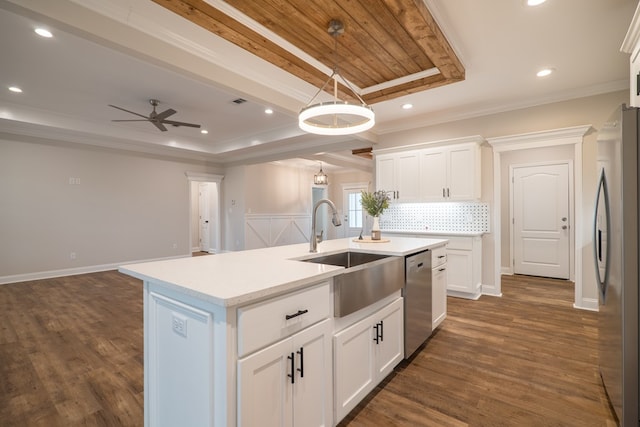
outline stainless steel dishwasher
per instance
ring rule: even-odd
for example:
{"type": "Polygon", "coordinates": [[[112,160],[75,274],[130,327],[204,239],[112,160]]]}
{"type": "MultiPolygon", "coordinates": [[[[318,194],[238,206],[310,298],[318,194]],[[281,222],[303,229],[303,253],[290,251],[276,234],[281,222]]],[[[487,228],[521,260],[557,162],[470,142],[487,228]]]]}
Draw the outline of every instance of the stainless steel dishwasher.
{"type": "Polygon", "coordinates": [[[431,335],[432,329],[432,292],[431,251],[427,250],[406,257],[405,262],[405,285],[403,291],[404,300],[405,351],[405,358],[409,358],[424,341],[431,335]]]}

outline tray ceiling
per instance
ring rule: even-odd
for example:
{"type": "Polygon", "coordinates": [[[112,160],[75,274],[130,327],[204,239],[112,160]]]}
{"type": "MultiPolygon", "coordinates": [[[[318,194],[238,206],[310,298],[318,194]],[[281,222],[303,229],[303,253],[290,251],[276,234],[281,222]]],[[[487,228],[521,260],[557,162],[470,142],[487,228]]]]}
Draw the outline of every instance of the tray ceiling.
{"type": "MultiPolygon", "coordinates": [[[[327,80],[327,75],[337,62],[341,75],[351,83],[367,103],[372,104],[464,80],[466,71],[422,0],[390,0],[371,2],[367,1],[305,0],[228,0],[224,2],[213,0],[153,0],[154,2],[317,87],[321,87],[327,80]],[[339,37],[336,51],[334,38],[328,33],[329,22],[336,18],[344,23],[345,33],[339,37]],[[295,54],[298,48],[304,55],[295,54]]],[[[341,87],[341,96],[350,98],[350,92],[341,87]]]]}

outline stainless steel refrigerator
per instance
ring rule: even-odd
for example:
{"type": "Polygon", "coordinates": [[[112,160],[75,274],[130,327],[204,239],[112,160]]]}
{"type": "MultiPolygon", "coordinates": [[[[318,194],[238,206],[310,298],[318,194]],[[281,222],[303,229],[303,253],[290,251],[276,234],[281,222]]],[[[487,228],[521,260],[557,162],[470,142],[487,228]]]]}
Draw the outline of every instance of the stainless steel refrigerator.
{"type": "Polygon", "coordinates": [[[597,157],[599,180],[595,210],[594,231],[594,252],[600,303],[598,316],[599,336],[599,360],[600,374],[611,405],[621,427],[640,427],[639,406],[639,365],[638,338],[639,334],[638,249],[638,174],[639,110],[622,105],[600,129],[597,139],[597,157]]]}

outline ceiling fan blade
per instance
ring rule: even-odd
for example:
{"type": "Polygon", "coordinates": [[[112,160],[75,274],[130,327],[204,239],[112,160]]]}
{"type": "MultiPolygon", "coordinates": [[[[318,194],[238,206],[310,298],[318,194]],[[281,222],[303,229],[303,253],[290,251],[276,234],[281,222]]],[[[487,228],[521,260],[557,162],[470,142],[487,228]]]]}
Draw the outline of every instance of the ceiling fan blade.
{"type": "Polygon", "coordinates": [[[200,128],[201,126],[200,124],[196,124],[183,122],[167,120],[163,120],[162,123],[171,125],[176,126],[184,126],[189,127],[200,128]]]}
{"type": "Polygon", "coordinates": [[[158,114],[153,118],[156,120],[162,121],[168,117],[176,113],[176,111],[172,109],[168,109],[158,114]]]}
{"type": "Polygon", "coordinates": [[[110,120],[113,122],[135,122],[150,121],[147,119],[132,119],[128,120],[110,120]]]}
{"type": "Polygon", "coordinates": [[[124,111],[134,115],[148,119],[148,117],[144,115],[128,110],[125,109],[114,105],[108,104],[108,106],[124,111]]]}
{"type": "Polygon", "coordinates": [[[157,121],[151,121],[158,129],[164,132],[168,130],[167,129],[161,122],[157,121]]]}

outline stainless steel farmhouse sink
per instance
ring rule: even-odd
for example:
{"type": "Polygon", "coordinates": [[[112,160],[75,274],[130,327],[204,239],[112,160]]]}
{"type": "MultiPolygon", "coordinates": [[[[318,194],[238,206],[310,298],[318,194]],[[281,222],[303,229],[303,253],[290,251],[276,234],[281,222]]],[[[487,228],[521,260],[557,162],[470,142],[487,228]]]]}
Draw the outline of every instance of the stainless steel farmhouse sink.
{"type": "Polygon", "coordinates": [[[345,251],[338,253],[318,256],[302,260],[301,261],[332,265],[345,267],[345,271],[341,274],[334,277],[334,316],[339,317],[345,316],[369,305],[391,294],[404,286],[404,257],[345,251]]]}

